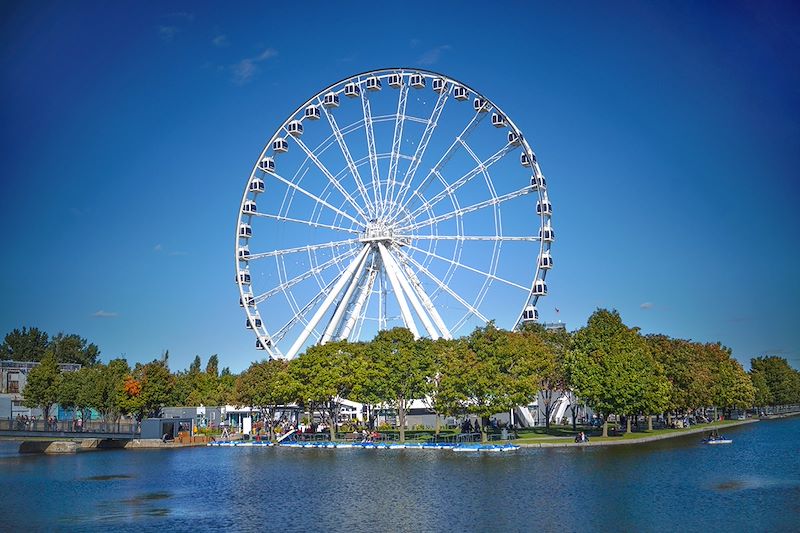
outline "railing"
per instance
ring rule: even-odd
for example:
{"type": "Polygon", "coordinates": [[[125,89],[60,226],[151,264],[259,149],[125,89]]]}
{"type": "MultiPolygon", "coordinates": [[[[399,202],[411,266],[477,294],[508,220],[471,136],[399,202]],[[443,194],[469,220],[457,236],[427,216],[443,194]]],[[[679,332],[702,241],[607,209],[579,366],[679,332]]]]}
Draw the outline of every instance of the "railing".
{"type": "Polygon", "coordinates": [[[82,424],[78,424],[77,421],[69,420],[51,422],[47,420],[16,418],[14,419],[4,419],[0,420],[0,430],[5,431],[36,432],[84,433],[134,434],[139,432],[139,425],[135,422],[127,422],[109,423],[97,420],[87,421],[82,424]]]}

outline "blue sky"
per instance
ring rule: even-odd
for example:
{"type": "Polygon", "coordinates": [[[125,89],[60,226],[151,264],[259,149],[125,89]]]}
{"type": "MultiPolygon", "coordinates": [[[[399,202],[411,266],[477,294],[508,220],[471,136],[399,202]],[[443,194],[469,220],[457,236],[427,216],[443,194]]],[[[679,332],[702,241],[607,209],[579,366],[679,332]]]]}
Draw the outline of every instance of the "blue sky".
{"type": "Polygon", "coordinates": [[[364,70],[393,66],[425,67],[465,81],[498,103],[527,135],[547,176],[557,235],[548,296],[539,306],[543,318],[579,327],[596,307],[618,308],[626,323],[673,336],[726,343],[741,362],[766,353],[784,356],[800,368],[798,253],[799,230],[797,169],[800,165],[800,8],[791,3],[575,3],[559,7],[547,4],[404,3],[400,11],[367,3],[350,7],[330,3],[266,4],[136,3],[17,3],[0,7],[0,132],[5,154],[0,189],[2,239],[0,332],[31,324],[51,332],[77,332],[100,345],[104,360],[122,354],[132,361],[152,359],[168,348],[173,368],[185,368],[195,355],[219,354],[222,364],[239,371],[261,356],[246,329],[233,279],[233,233],[244,183],[265,142],[291,111],[326,85],[364,70]]]}

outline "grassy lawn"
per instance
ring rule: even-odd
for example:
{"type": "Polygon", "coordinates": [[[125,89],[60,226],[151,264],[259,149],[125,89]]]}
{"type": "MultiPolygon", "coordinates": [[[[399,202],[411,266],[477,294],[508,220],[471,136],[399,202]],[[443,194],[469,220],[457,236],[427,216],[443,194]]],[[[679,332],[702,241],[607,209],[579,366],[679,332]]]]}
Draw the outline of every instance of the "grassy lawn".
{"type": "MultiPolygon", "coordinates": [[[[576,431],[570,426],[552,426],[548,432],[543,428],[526,429],[519,431],[520,438],[512,442],[523,444],[554,443],[561,443],[570,442],[563,437],[573,438],[580,431],[585,431],[593,442],[597,441],[602,442],[628,440],[663,435],[685,433],[689,430],[713,430],[733,424],[740,421],[727,420],[705,424],[695,425],[685,429],[675,429],[667,428],[661,429],[632,431],[631,433],[612,434],[613,424],[609,428],[609,437],[602,437],[602,428],[593,428],[578,426],[576,431]]],[[[619,431],[624,431],[624,426],[619,431]]]]}

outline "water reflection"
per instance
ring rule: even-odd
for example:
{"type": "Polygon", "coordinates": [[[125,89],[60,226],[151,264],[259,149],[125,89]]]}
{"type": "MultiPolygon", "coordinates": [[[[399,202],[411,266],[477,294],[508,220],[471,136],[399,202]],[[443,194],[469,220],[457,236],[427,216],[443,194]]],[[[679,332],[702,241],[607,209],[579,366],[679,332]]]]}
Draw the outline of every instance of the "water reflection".
{"type": "Polygon", "coordinates": [[[713,526],[776,531],[795,530],[800,520],[800,463],[794,438],[800,431],[800,419],[759,423],[729,432],[736,442],[730,447],[701,446],[695,436],[632,447],[527,449],[512,454],[474,455],[422,450],[329,450],[311,449],[199,448],[190,450],[93,452],[61,457],[34,456],[21,459],[0,447],[4,502],[7,509],[27,509],[47,493],[49,505],[40,512],[23,517],[9,513],[0,516],[0,530],[37,529],[60,523],[63,527],[92,530],[197,529],[313,531],[463,531],[570,531],[597,530],[666,531],[706,529],[713,526]]]}

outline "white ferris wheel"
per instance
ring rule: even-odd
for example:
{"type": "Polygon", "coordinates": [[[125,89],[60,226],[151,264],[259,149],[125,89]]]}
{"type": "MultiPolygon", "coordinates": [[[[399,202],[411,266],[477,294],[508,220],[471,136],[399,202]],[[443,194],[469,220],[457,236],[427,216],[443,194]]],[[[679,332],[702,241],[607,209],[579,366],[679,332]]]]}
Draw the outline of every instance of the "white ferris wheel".
{"type": "Polygon", "coordinates": [[[546,274],[553,264],[550,248],[554,238],[546,184],[535,155],[519,128],[492,101],[460,81],[434,72],[406,67],[365,72],[328,86],[296,109],[270,138],[252,170],[240,204],[236,232],[236,278],[248,328],[256,334],[256,347],[275,357],[293,358],[311,344],[339,340],[369,340],[380,330],[404,325],[417,337],[452,338],[494,319],[511,326],[538,319],[536,301],[547,293],[546,274]]]}

